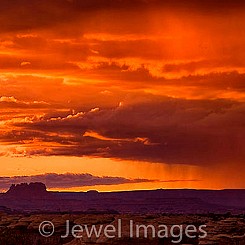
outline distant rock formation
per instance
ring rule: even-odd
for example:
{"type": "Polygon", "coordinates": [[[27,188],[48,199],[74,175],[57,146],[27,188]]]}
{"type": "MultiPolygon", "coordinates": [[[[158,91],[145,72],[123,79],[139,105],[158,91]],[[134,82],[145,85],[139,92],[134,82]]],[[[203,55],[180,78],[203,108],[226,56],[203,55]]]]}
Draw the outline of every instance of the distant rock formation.
{"type": "Polygon", "coordinates": [[[13,184],[10,188],[6,193],[9,196],[19,198],[39,198],[47,195],[48,194],[45,184],[44,184],[40,182],[37,182],[33,183],[25,183],[17,184],[13,184]]]}

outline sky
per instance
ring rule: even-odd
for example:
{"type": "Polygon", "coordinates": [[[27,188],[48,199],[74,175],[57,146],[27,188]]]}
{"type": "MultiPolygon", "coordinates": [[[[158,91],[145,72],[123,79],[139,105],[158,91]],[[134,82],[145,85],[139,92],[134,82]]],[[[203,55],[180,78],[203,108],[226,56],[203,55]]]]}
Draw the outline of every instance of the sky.
{"type": "Polygon", "coordinates": [[[147,0],[23,0],[2,0],[0,12],[0,191],[5,191],[13,183],[37,181],[45,183],[49,190],[87,191],[92,189],[103,191],[168,188],[187,188],[210,189],[245,188],[245,28],[245,2],[240,0],[214,1],[182,0],[173,1],[147,0]]]}

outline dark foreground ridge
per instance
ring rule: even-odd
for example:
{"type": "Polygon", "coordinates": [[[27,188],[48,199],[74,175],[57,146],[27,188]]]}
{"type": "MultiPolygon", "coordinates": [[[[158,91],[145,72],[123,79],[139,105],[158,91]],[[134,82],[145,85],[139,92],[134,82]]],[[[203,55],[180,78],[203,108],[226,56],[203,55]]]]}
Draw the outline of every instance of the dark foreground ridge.
{"type": "Polygon", "coordinates": [[[12,185],[6,193],[0,195],[1,209],[10,212],[26,213],[45,212],[57,213],[61,212],[84,213],[119,213],[124,214],[128,213],[135,214],[157,214],[168,213],[175,214],[220,213],[225,213],[230,212],[236,214],[245,214],[245,190],[216,190],[168,189],[134,191],[114,192],[99,192],[95,191],[81,192],[51,192],[47,191],[46,186],[42,183],[20,184],[12,185]]]}
{"type": "Polygon", "coordinates": [[[182,227],[184,231],[190,224],[197,228],[204,225],[207,236],[203,238],[198,237],[198,231],[195,236],[191,238],[181,233],[181,243],[176,244],[207,245],[245,245],[245,190],[222,190],[218,191],[206,190],[164,190],[113,192],[102,193],[94,191],[76,193],[72,192],[50,192],[46,190],[46,186],[42,183],[24,183],[24,184],[12,185],[6,193],[0,195],[0,245],[7,245],[19,244],[26,245],[82,245],[101,244],[128,245],[133,244],[144,245],[148,244],[155,245],[166,245],[175,244],[176,236],[169,233],[163,238],[153,237],[153,231],[148,230],[146,238],[142,230],[139,238],[129,238],[130,222],[151,227],[158,229],[158,225],[164,225],[169,232],[173,224],[182,227]],[[89,237],[84,232],[82,238],[74,238],[71,234],[65,238],[61,238],[67,231],[67,219],[69,222],[70,226],[85,225],[89,227],[96,226],[98,231],[99,226],[113,225],[118,228],[118,220],[122,221],[122,236],[111,239],[102,234],[98,237],[95,236],[89,237]],[[54,224],[55,230],[54,234],[49,237],[43,237],[40,233],[40,225],[44,221],[49,221],[54,224]]]}

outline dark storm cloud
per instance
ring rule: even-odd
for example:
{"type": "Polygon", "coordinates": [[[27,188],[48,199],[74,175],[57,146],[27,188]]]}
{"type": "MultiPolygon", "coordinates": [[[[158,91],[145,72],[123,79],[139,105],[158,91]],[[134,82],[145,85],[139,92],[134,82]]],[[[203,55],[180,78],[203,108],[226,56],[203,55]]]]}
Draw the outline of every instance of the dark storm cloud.
{"type": "Polygon", "coordinates": [[[119,107],[113,109],[95,110],[88,112],[75,114],[57,118],[46,118],[36,119],[29,123],[14,124],[19,128],[12,135],[2,136],[2,141],[11,140],[15,143],[20,143],[27,139],[32,141],[32,132],[38,132],[38,139],[42,142],[50,142],[50,145],[36,149],[33,147],[25,150],[25,155],[58,155],[81,156],[98,156],[112,158],[148,161],[152,162],[175,163],[209,165],[221,162],[226,163],[242,163],[245,158],[245,134],[244,130],[245,114],[245,107],[243,103],[226,100],[190,100],[166,98],[146,96],[139,102],[122,103],[119,107]]]}
{"type": "MultiPolygon", "coordinates": [[[[75,174],[69,173],[63,174],[49,173],[45,174],[30,176],[24,176],[4,177],[0,177],[0,189],[7,189],[13,184],[25,183],[36,182],[40,182],[45,183],[48,188],[65,188],[80,187],[84,187],[102,185],[117,185],[131,183],[153,182],[156,180],[140,179],[129,179],[121,177],[112,177],[106,176],[100,177],[89,174],[75,174]]],[[[174,180],[170,180],[171,183],[174,180]]]]}
{"type": "MultiPolygon", "coordinates": [[[[130,66],[126,64],[120,65],[115,62],[113,63],[102,62],[96,67],[93,70],[94,73],[99,72],[101,76],[109,79],[114,81],[114,85],[117,85],[117,81],[119,81],[118,86],[132,88],[151,88],[155,86],[162,86],[162,88],[169,86],[180,86],[193,88],[195,87],[201,89],[205,88],[210,89],[210,93],[214,89],[218,91],[221,90],[244,91],[245,87],[245,74],[236,71],[228,72],[213,72],[202,74],[191,75],[186,75],[179,78],[169,78],[163,77],[170,73],[177,75],[182,70],[190,72],[198,73],[198,70],[204,69],[212,66],[216,68],[220,66],[213,65],[211,61],[204,61],[200,62],[188,62],[180,64],[166,64],[163,68],[164,73],[161,74],[161,77],[157,77],[151,74],[151,68],[146,67],[143,65],[133,71],[130,66]],[[203,65],[206,64],[207,66],[203,65]]],[[[109,81],[108,84],[105,82],[103,83],[110,87],[109,81]]],[[[223,66],[225,63],[223,61],[223,66]]]]}
{"type": "Polygon", "coordinates": [[[46,1],[40,0],[35,0],[31,1],[27,0],[2,0],[1,5],[0,14],[1,32],[8,31],[6,32],[29,30],[35,28],[40,29],[38,28],[50,27],[50,25],[61,25],[69,23],[69,22],[78,18],[91,18],[96,11],[111,10],[127,10],[129,11],[137,9],[142,9],[157,8],[161,7],[166,8],[190,10],[197,10],[201,12],[213,12],[218,13],[224,10],[226,11],[232,9],[241,9],[245,4],[243,0],[229,0],[225,1],[213,0],[202,1],[198,0],[190,0],[192,1],[182,0],[175,1],[145,0],[88,0],[50,0],[46,1]]]}

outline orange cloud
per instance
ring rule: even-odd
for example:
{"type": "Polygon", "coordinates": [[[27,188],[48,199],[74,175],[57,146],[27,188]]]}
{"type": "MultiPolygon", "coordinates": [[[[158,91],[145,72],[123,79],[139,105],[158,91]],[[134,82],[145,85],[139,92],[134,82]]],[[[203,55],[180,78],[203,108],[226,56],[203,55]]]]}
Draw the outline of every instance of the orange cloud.
{"type": "Polygon", "coordinates": [[[1,4],[0,77],[0,137],[1,155],[29,156],[82,156],[108,158],[135,161],[186,165],[193,164],[200,166],[228,165],[238,169],[244,158],[244,139],[245,67],[245,38],[244,27],[245,19],[244,0],[210,1],[163,1],[127,0],[123,1],[107,0],[52,0],[42,3],[38,0],[28,2],[3,0],[1,4]]]}

